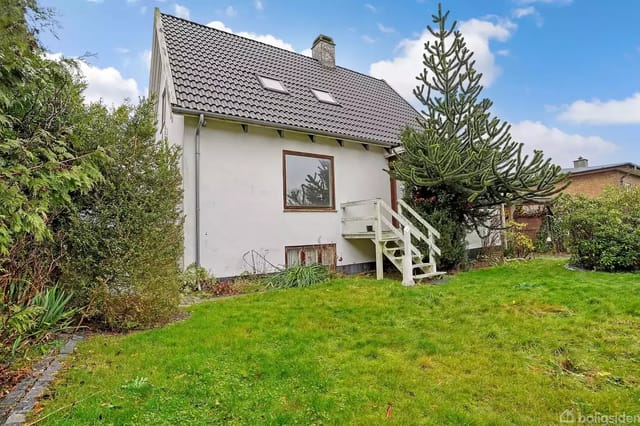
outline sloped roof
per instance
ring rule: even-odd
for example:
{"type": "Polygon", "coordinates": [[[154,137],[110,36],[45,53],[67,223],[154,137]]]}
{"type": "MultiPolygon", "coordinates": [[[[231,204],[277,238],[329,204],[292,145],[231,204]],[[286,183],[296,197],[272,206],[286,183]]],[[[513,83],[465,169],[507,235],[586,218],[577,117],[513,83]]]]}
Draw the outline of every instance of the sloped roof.
{"type": "Polygon", "coordinates": [[[617,163],[584,167],[566,168],[562,170],[565,173],[575,174],[588,173],[606,170],[615,169],[624,169],[634,174],[639,174],[640,167],[632,162],[625,162],[623,163],[617,163]]]}
{"type": "Polygon", "coordinates": [[[165,14],[160,14],[161,25],[167,49],[176,97],[176,108],[200,112],[242,121],[256,122],[313,133],[389,146],[398,145],[400,133],[405,126],[415,124],[418,112],[384,81],[341,67],[330,68],[322,66],[316,59],[165,14]],[[289,93],[280,93],[264,89],[258,79],[258,75],[281,81],[289,93]],[[311,89],[329,92],[340,105],[323,103],[317,100],[311,89]]]}

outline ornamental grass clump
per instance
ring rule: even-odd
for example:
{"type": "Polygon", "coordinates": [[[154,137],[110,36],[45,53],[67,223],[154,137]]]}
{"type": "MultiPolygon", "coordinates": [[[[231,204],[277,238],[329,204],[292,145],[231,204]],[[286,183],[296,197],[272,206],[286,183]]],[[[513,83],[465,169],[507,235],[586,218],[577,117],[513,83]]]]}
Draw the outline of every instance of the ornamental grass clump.
{"type": "Polygon", "coordinates": [[[329,271],[327,267],[322,265],[315,264],[313,265],[298,265],[289,267],[274,275],[267,280],[267,286],[274,288],[308,287],[326,281],[329,277],[329,271]]]}

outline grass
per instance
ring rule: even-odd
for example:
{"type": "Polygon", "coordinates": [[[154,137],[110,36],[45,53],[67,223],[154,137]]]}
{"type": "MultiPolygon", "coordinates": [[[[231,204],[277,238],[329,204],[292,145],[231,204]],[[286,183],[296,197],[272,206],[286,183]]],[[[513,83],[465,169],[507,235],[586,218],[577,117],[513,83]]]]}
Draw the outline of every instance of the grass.
{"type": "Polygon", "coordinates": [[[44,424],[384,424],[557,424],[561,412],[640,415],[640,275],[574,272],[563,269],[561,261],[539,260],[459,274],[444,285],[404,288],[397,282],[358,278],[338,279],[318,286],[271,292],[192,306],[190,319],[158,329],[122,336],[95,336],[80,345],[66,372],[62,373],[37,418],[44,424]]]}

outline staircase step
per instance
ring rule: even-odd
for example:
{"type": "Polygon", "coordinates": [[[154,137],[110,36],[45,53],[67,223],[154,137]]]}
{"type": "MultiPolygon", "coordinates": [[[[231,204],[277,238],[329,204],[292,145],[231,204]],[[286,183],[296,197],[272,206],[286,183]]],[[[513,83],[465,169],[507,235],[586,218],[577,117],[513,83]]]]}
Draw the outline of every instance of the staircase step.
{"type": "Polygon", "coordinates": [[[420,268],[427,267],[434,268],[435,265],[431,263],[417,263],[413,265],[413,268],[420,268]]]}
{"type": "Polygon", "coordinates": [[[428,273],[421,274],[415,275],[412,277],[415,279],[421,279],[439,276],[446,274],[446,272],[430,272],[428,273]]]}

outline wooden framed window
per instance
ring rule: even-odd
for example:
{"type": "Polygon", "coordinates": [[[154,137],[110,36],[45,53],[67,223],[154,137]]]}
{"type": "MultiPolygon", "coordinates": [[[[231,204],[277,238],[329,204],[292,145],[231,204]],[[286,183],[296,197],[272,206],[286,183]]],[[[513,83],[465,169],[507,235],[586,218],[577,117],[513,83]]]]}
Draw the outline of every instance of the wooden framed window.
{"type": "Polygon", "coordinates": [[[303,265],[320,264],[329,267],[330,270],[335,270],[336,264],[336,244],[323,244],[319,245],[285,246],[285,264],[288,268],[290,266],[303,265]]]}
{"type": "Polygon", "coordinates": [[[335,211],[334,170],[334,158],[330,156],[284,150],[283,155],[283,195],[285,211],[335,211]]]}

